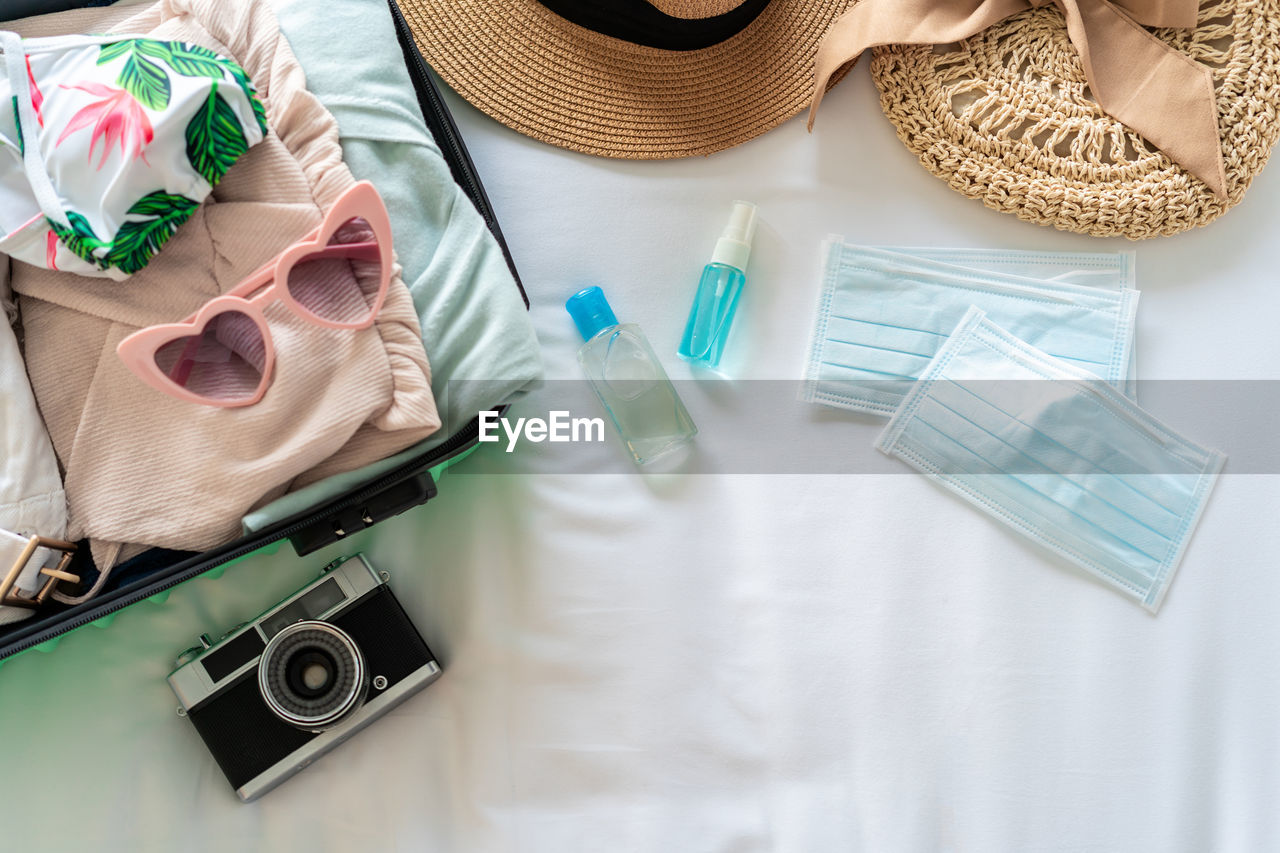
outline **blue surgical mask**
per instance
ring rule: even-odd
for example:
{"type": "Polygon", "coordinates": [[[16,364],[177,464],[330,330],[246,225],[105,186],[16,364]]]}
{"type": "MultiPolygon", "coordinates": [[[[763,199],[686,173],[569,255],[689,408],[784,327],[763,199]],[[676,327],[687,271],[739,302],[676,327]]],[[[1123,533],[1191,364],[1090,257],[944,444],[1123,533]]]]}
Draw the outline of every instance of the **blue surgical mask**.
{"type": "Polygon", "coordinates": [[[827,251],[823,288],[810,349],[803,400],[888,416],[971,305],[976,305],[1015,336],[1130,393],[1132,389],[1135,315],[1139,293],[1132,286],[1132,258],[1117,254],[1108,264],[1105,256],[959,250],[920,250],[922,255],[952,258],[955,264],[894,250],[849,246],[833,241],[827,251]],[[1001,268],[1052,273],[1052,279],[1034,278],[1000,272],[1001,268]],[[1089,280],[1100,287],[1075,284],[1072,280],[1089,280]]]}
{"type": "Polygon", "coordinates": [[[1136,257],[1133,251],[1107,253],[1053,252],[973,248],[921,247],[891,247],[891,251],[923,259],[984,271],[1053,282],[1075,284],[1113,290],[1136,288],[1136,257]]]}
{"type": "Polygon", "coordinates": [[[1159,607],[1226,457],[1183,438],[1095,376],[1046,354],[992,323],[980,309],[971,309],[910,390],[875,446],[903,460],[963,498],[1028,537],[1096,575],[1153,611],[1159,607]]]}

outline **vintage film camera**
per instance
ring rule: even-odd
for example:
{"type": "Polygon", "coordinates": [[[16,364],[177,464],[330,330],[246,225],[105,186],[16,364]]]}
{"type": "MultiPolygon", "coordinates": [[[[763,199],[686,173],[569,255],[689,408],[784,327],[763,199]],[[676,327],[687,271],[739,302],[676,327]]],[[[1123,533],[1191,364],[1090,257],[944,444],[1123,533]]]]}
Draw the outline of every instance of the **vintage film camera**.
{"type": "Polygon", "coordinates": [[[315,581],[250,622],[232,630],[215,643],[202,634],[201,645],[183,653],[168,680],[181,704],[179,712],[189,718],[240,798],[247,802],[265,793],[439,677],[441,668],[387,585],[387,574],[376,571],[361,554],[332,562],[315,581]]]}

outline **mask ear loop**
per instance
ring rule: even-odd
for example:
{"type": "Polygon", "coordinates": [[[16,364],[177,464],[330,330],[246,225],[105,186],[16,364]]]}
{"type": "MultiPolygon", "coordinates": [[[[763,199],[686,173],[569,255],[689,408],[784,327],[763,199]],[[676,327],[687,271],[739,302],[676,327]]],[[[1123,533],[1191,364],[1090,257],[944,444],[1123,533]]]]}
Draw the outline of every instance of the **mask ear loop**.
{"type": "Polygon", "coordinates": [[[26,175],[34,195],[43,214],[53,223],[64,228],[70,227],[56,191],[47,173],[40,150],[38,134],[38,122],[27,78],[26,58],[21,39],[16,33],[9,31],[0,31],[0,50],[4,55],[9,85],[16,102],[18,114],[18,132],[22,140],[23,158],[26,175]]]}

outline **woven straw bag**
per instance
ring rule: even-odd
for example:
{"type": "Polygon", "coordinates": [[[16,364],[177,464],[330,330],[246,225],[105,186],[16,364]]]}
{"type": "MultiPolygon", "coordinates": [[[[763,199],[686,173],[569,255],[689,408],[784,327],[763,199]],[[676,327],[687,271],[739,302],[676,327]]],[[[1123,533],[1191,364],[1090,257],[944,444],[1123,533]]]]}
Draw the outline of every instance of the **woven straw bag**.
{"type": "Polygon", "coordinates": [[[1139,136],[1101,111],[1089,94],[1078,54],[1068,39],[1062,13],[1050,6],[1026,10],[956,45],[876,47],[870,67],[884,110],[904,143],[927,169],[963,194],[1028,221],[1095,236],[1123,236],[1134,240],[1176,233],[1208,223],[1237,203],[1265,164],[1280,132],[1280,0],[1203,0],[1196,30],[1153,30],[1160,39],[1213,69],[1228,196],[1223,200],[1139,136]]]}

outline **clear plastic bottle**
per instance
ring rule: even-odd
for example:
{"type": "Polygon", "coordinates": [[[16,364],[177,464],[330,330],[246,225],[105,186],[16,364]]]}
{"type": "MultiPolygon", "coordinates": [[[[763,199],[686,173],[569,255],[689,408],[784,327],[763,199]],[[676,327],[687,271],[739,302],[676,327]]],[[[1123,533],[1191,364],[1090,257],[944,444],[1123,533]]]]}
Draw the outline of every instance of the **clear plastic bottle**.
{"type": "Polygon", "coordinates": [[[567,299],[566,306],[585,341],[578,353],[578,360],[594,390],[636,462],[643,465],[685,445],[695,436],[697,429],[639,326],[635,324],[619,324],[601,289],[593,285],[567,299]]]}
{"type": "Polygon", "coordinates": [[[745,279],[745,274],[756,224],[756,206],[748,202],[738,201],[734,205],[729,221],[716,245],[711,260],[704,268],[678,351],[681,358],[712,368],[719,365],[729,334],[745,279]]]}

